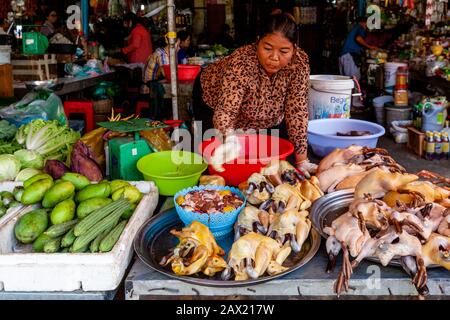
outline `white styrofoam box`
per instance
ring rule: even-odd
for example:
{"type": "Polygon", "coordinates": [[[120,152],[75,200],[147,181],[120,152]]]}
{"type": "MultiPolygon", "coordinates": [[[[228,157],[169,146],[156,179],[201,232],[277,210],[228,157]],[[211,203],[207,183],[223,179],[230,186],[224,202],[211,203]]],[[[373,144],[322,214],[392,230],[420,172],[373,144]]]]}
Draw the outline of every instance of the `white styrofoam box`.
{"type": "Polygon", "coordinates": [[[148,191],[139,204],[114,247],[110,252],[104,253],[24,253],[14,252],[14,248],[17,247],[17,241],[14,235],[14,227],[17,221],[25,212],[21,212],[8,221],[0,224],[0,290],[9,291],[22,291],[26,292],[39,291],[73,291],[77,290],[90,291],[107,291],[116,289],[119,285],[130,262],[133,255],[133,240],[139,228],[153,213],[157,205],[159,196],[158,190],[153,182],[138,182],[134,184],[143,192],[148,191]]]}

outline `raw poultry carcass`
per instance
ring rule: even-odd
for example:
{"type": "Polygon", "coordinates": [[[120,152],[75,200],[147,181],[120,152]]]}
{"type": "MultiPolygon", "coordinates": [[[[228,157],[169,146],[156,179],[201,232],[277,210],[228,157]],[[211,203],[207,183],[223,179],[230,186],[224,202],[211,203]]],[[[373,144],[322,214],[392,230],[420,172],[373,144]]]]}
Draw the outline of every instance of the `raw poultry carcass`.
{"type": "Polygon", "coordinates": [[[317,174],[327,170],[334,166],[338,165],[357,164],[366,167],[368,171],[373,167],[381,166],[383,165],[391,168],[396,171],[405,171],[405,169],[396,163],[388,154],[387,150],[379,148],[370,148],[353,145],[345,149],[336,149],[320,161],[317,171],[317,174]]]}
{"type": "Polygon", "coordinates": [[[389,225],[389,220],[391,217],[392,209],[388,206],[383,201],[364,198],[362,199],[355,199],[351,204],[349,208],[349,212],[353,214],[357,218],[359,218],[361,222],[364,222],[365,226],[369,228],[377,230],[386,229],[389,225]]]}
{"type": "Polygon", "coordinates": [[[450,178],[447,178],[440,175],[436,173],[425,170],[423,170],[416,174],[419,176],[423,178],[431,179],[433,184],[439,185],[441,184],[448,190],[450,190],[450,178]]]}
{"type": "Polygon", "coordinates": [[[365,168],[359,165],[353,164],[344,164],[340,165],[337,165],[330,168],[317,174],[317,178],[319,179],[321,191],[329,193],[336,191],[336,186],[348,177],[355,175],[360,174],[365,172],[365,168]]]}
{"type": "Polygon", "coordinates": [[[306,179],[302,181],[299,187],[300,193],[307,199],[312,203],[313,202],[324,195],[324,194],[320,188],[320,183],[317,177],[316,176],[312,176],[309,180],[306,179]]]}
{"type": "Polygon", "coordinates": [[[400,188],[398,192],[407,193],[413,193],[420,194],[424,197],[426,202],[436,202],[446,207],[450,207],[450,188],[442,187],[429,181],[414,181],[400,188]]]}
{"type": "Polygon", "coordinates": [[[268,178],[271,183],[275,186],[282,185],[280,184],[287,183],[291,185],[295,185],[299,183],[306,178],[294,167],[288,162],[284,160],[271,160],[269,164],[260,171],[261,174],[268,178]]]}
{"type": "Polygon", "coordinates": [[[234,272],[235,280],[239,281],[258,278],[266,272],[270,275],[279,274],[289,269],[281,265],[289,255],[291,251],[290,246],[286,245],[282,246],[279,242],[269,237],[255,233],[250,233],[243,236],[234,242],[228,256],[228,265],[222,274],[222,280],[229,280],[234,272]]]}
{"type": "Polygon", "coordinates": [[[294,252],[296,253],[300,252],[303,244],[308,237],[311,227],[311,222],[308,217],[309,213],[306,211],[289,210],[277,216],[271,224],[268,233],[269,237],[274,238],[282,244],[288,243],[294,252]]]}
{"type": "Polygon", "coordinates": [[[326,245],[329,261],[327,271],[331,271],[335,264],[335,260],[341,249],[349,250],[351,256],[356,257],[360,252],[365,243],[370,237],[367,229],[361,231],[361,225],[360,220],[351,213],[347,212],[334,220],[330,227],[325,227],[323,231],[329,235],[326,245]]]}
{"type": "Polygon", "coordinates": [[[362,179],[355,188],[355,198],[358,199],[363,198],[368,195],[375,199],[384,197],[387,192],[391,191],[396,191],[402,186],[414,181],[418,180],[418,176],[410,174],[392,173],[384,171],[380,169],[371,173],[362,179]]]}
{"type": "Polygon", "coordinates": [[[422,247],[422,251],[424,259],[425,267],[433,264],[440,265],[450,271],[450,237],[437,234],[433,233],[430,237],[428,242],[422,247]]]}
{"type": "Polygon", "coordinates": [[[258,173],[253,173],[248,180],[248,189],[245,191],[248,196],[248,202],[254,205],[259,205],[265,201],[270,199],[275,190],[274,186],[262,175],[258,173]]]}
{"type": "Polygon", "coordinates": [[[336,165],[343,164],[348,164],[352,158],[358,155],[362,154],[363,146],[352,145],[347,148],[343,149],[337,148],[321,160],[318,166],[317,173],[318,174],[336,165]]]}
{"type": "Polygon", "coordinates": [[[336,190],[348,189],[352,189],[366,176],[371,173],[377,168],[387,172],[395,172],[404,173],[405,169],[394,161],[388,154],[386,150],[376,148],[372,149],[353,145],[345,149],[336,149],[321,161],[318,168],[317,173],[322,191],[330,193],[336,190]]]}
{"type": "Polygon", "coordinates": [[[195,221],[185,227],[180,231],[174,229],[169,232],[178,238],[180,242],[174,249],[172,253],[162,258],[160,265],[165,266],[170,264],[174,273],[178,275],[192,275],[201,272],[208,276],[212,276],[216,273],[225,269],[227,265],[224,259],[225,253],[223,249],[218,246],[214,237],[209,228],[199,222],[195,221]]]}
{"type": "Polygon", "coordinates": [[[243,235],[251,232],[260,233],[265,235],[268,229],[270,216],[268,212],[261,210],[250,205],[247,205],[239,215],[237,221],[235,225],[235,241],[243,235]]]}
{"type": "Polygon", "coordinates": [[[284,183],[275,187],[275,191],[270,199],[262,203],[259,209],[275,213],[282,213],[286,210],[293,209],[300,211],[301,210],[305,210],[311,206],[311,202],[303,196],[297,188],[293,186],[286,183],[284,183]]]}
{"type": "Polygon", "coordinates": [[[449,237],[450,237],[450,208],[448,208],[444,211],[443,215],[444,217],[441,222],[438,228],[438,233],[444,236],[449,237]]]}

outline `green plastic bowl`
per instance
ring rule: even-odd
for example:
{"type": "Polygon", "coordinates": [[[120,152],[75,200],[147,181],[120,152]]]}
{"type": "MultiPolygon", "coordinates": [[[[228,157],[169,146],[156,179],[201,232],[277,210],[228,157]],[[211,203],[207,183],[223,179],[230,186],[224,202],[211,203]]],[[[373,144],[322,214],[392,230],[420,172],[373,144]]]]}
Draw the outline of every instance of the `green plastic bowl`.
{"type": "Polygon", "coordinates": [[[145,180],[154,182],[158,187],[160,195],[169,196],[173,196],[179,191],[197,184],[202,173],[207,169],[207,165],[199,154],[183,151],[163,151],[149,154],[141,158],[137,163],[137,168],[143,175],[145,180]]]}

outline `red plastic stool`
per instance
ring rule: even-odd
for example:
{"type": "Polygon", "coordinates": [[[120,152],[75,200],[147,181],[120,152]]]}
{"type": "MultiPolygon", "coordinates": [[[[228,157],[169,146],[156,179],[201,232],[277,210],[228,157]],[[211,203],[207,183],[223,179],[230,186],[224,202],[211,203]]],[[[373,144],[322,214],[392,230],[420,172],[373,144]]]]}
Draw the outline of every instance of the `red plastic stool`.
{"type": "Polygon", "coordinates": [[[67,118],[69,119],[70,115],[75,113],[79,113],[84,115],[86,125],[85,132],[89,132],[93,130],[95,125],[94,120],[94,110],[92,101],[84,101],[81,100],[77,101],[64,101],[64,110],[67,118]]]}
{"type": "Polygon", "coordinates": [[[124,112],[124,108],[118,107],[116,108],[115,106],[114,110],[114,114],[116,114],[116,115],[120,113],[123,114],[124,112]]]}
{"type": "Polygon", "coordinates": [[[148,109],[150,108],[149,103],[148,101],[138,101],[136,106],[136,110],[135,115],[139,116],[140,118],[142,109],[148,109]]]}

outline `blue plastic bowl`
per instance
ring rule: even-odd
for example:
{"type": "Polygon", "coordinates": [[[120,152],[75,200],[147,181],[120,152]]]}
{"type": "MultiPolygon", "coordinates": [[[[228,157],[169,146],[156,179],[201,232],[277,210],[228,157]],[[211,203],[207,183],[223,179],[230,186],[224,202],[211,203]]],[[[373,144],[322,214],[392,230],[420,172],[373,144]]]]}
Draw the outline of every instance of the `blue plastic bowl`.
{"type": "Polygon", "coordinates": [[[378,138],[385,134],[385,130],[381,125],[366,121],[351,119],[321,119],[317,120],[310,120],[308,126],[308,143],[311,147],[313,151],[317,156],[324,157],[337,148],[345,148],[351,145],[357,145],[375,148],[377,144],[378,138]],[[353,130],[360,131],[368,131],[372,132],[372,135],[366,136],[357,136],[353,137],[337,136],[337,132],[348,132],[353,130]]]}
{"type": "Polygon", "coordinates": [[[233,226],[236,221],[239,214],[246,205],[246,199],[240,190],[232,187],[212,186],[197,186],[185,189],[175,194],[174,199],[175,208],[179,217],[186,226],[190,224],[194,221],[199,221],[208,227],[216,239],[222,238],[233,231],[233,226]],[[197,212],[187,211],[182,208],[177,204],[176,200],[179,196],[183,196],[192,191],[198,191],[200,190],[228,190],[237,195],[243,200],[243,204],[237,209],[233,211],[225,213],[202,214],[197,212]]]}

